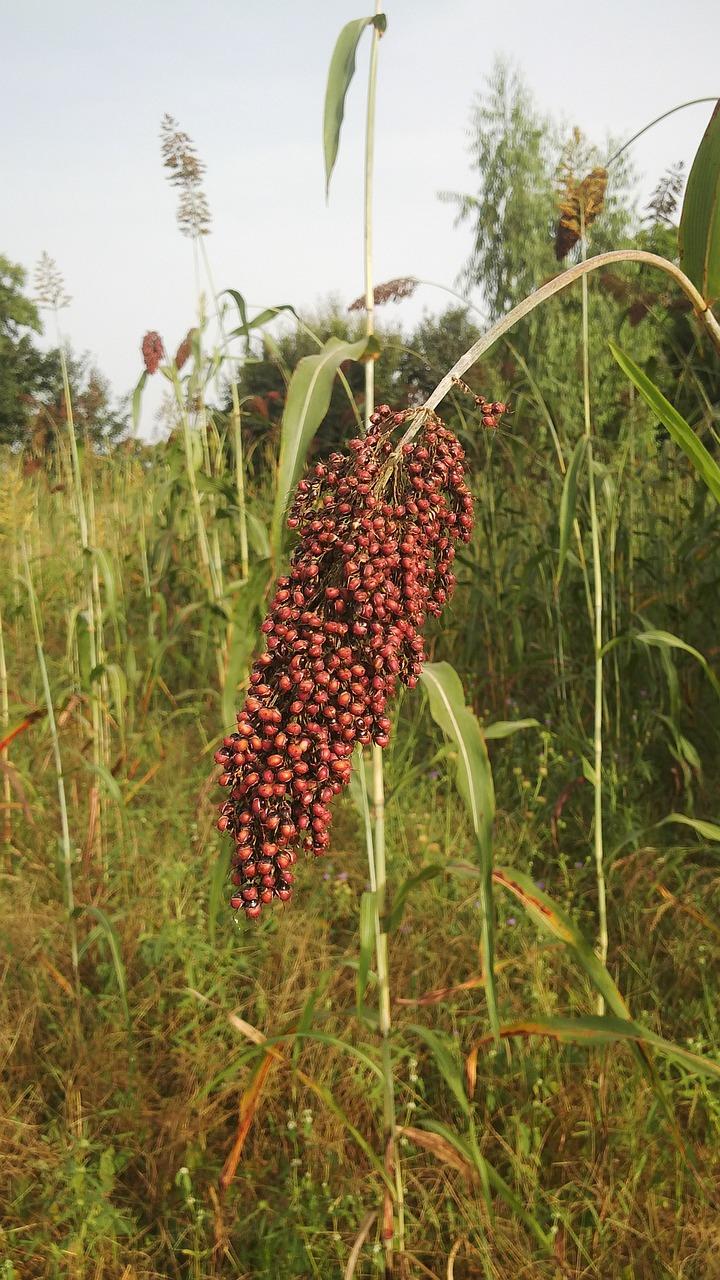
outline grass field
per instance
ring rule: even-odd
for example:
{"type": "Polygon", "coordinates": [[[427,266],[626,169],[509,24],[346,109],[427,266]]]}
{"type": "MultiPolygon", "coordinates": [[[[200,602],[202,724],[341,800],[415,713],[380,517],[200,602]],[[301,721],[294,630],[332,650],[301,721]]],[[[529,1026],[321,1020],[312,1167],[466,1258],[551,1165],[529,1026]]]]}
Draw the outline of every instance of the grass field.
{"type": "MultiPolygon", "coordinates": [[[[69,459],[61,449],[51,472],[23,475],[17,457],[3,459],[3,538],[10,567],[1,587],[7,725],[46,705],[31,625],[25,547],[52,692],[70,832],[70,861],[64,858],[52,736],[46,714],[12,740],[4,768],[0,1046],[2,1058],[0,1273],[4,1277],[341,1276],[364,1220],[382,1207],[381,1111],[374,973],[358,1009],[359,901],[367,885],[363,824],[351,793],[339,800],[328,858],[298,867],[296,896],[251,927],[226,906],[212,753],[225,725],[217,681],[218,653],[227,655],[227,619],[204,594],[192,502],[176,471],[179,445],[80,458],[92,508],[95,585],[79,546],[69,459]],[[223,1192],[218,1180],[235,1138],[242,1100],[250,1126],[235,1174],[223,1192]],[[99,601],[97,669],[88,670],[85,582],[99,601]],[[265,1059],[258,1035],[287,1037],[265,1059]],[[71,922],[66,909],[69,868],[76,903],[71,922]],[[76,983],[71,952],[73,926],[79,949],[76,983]]],[[[719,1086],[659,1053],[654,1082],[628,1044],[584,1045],[526,1036],[489,1044],[474,881],[442,873],[414,887],[390,940],[392,1047],[398,1123],[406,1197],[407,1275],[662,1277],[707,1280],[720,1275],[717,1211],[720,1123],[719,1086]],[[490,1210],[475,1166],[462,1153],[471,1113],[480,1151],[517,1196],[518,1211],[494,1194],[490,1210]],[[463,1102],[463,1066],[479,1040],[474,1104],[463,1102]]],[[[579,562],[572,560],[558,603],[552,587],[557,489],[539,449],[523,446],[521,418],[486,451],[481,438],[470,448],[478,521],[454,601],[430,646],[433,659],[453,661],[484,724],[533,717],[538,724],[490,744],[497,798],[495,861],[527,872],[592,939],[596,930],[592,787],[582,776],[592,730],[592,649],[579,562]]],[[[720,955],[717,829],[657,824],[672,811],[709,819],[718,814],[717,696],[697,660],[680,649],[627,642],[607,658],[605,691],[605,813],[610,971],[638,1022],[688,1050],[720,1058],[715,976],[720,955]]],[[[716,661],[718,517],[652,435],[639,431],[634,473],[621,476],[606,522],[618,535],[606,589],[617,634],[664,627],[716,661]]],[[[385,758],[390,895],[421,866],[474,860],[474,840],[453,780],[453,744],[444,745],[419,688],[401,699],[385,758]]],[[[595,1012],[595,991],[568,948],[529,919],[512,896],[497,891],[496,967],[502,1024],[595,1012]]],[[[240,632],[236,523],[215,521],[227,612],[240,632]]],[[[381,1274],[385,1264],[377,1216],[369,1226],[355,1275],[381,1274]]],[[[247,501],[264,520],[268,501],[259,462],[247,501]]]]}

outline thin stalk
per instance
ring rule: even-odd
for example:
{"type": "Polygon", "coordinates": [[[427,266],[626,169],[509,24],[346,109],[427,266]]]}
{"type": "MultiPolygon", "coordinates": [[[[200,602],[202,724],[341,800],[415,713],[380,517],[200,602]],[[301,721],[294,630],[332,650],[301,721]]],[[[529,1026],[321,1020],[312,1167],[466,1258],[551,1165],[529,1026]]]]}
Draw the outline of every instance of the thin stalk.
{"type": "Polygon", "coordinates": [[[195,477],[195,469],[193,464],[191,431],[186,407],[178,377],[172,376],[172,383],[181,420],[187,473],[196,525],[196,532],[201,562],[210,596],[216,600],[219,595],[219,588],[215,578],[214,567],[211,557],[202,511],[200,496],[195,477]]]}
{"type": "Polygon", "coordinates": [[[63,768],[59,738],[41,632],[36,596],[32,578],[25,534],[21,535],[21,550],[30,610],[32,628],[45,699],[48,720],[54,755],[61,826],[61,842],[64,872],[66,901],[70,937],[71,959],[76,992],[79,997],[80,990],[77,928],[74,913],[75,908],[70,837],[63,768]]]}
{"type": "Polygon", "coordinates": [[[710,97],[703,97],[687,101],[677,105],[656,117],[637,132],[629,139],[615,152],[611,155],[605,163],[607,169],[638,139],[657,124],[677,112],[690,106],[704,103],[717,101],[717,95],[710,97]]]}
{"type": "MultiPolygon", "coordinates": [[[[587,441],[589,497],[593,572],[594,620],[594,667],[595,671],[593,752],[594,760],[593,788],[594,792],[594,850],[598,906],[598,953],[602,963],[606,963],[608,947],[607,908],[604,867],[602,766],[603,756],[603,588],[599,525],[593,462],[589,362],[589,326],[588,283],[586,273],[582,278],[582,336],[584,433],[587,441]]],[[[598,1015],[604,1015],[605,999],[599,994],[597,1004],[598,1015]]],[[[584,222],[581,209],[581,226],[583,253],[586,245],[584,222]]]]}
{"type": "MultiPolygon", "coordinates": [[[[2,615],[0,610],[0,729],[2,736],[6,737],[9,730],[9,704],[8,675],[6,661],[2,615]]],[[[10,781],[8,748],[4,747],[0,755],[0,761],[3,767],[3,795],[4,805],[3,828],[3,842],[9,848],[12,842],[12,790],[10,781]]]]}
{"type": "Polygon", "coordinates": [[[458,359],[411,421],[399,447],[414,437],[425,419],[453,388],[455,379],[464,375],[470,367],[519,321],[551,297],[565,289],[589,273],[620,262],[637,262],[656,267],[676,282],[691,302],[696,315],[716,347],[720,352],[720,325],[706,302],[687,276],[673,263],[658,255],[640,250],[618,250],[594,256],[568,269],[532,293],[493,325],[458,359]]]}
{"type": "MultiPolygon", "coordinates": [[[[98,617],[101,613],[99,579],[96,559],[93,555],[77,442],[71,393],[65,348],[60,331],[57,307],[55,315],[71,459],[73,483],[82,554],[82,571],[85,581],[89,652],[91,672],[96,670],[99,662],[98,645],[98,617]]],[[[96,691],[91,688],[88,692],[90,701],[92,728],[92,753],[96,779],[99,772],[98,766],[103,763],[101,738],[102,732],[100,703],[96,691]]],[[[102,848],[102,821],[97,825],[98,847],[102,848]]],[[[99,794],[99,784],[94,782],[91,794],[99,794]]]]}
{"type": "Polygon", "coordinates": [[[231,368],[230,384],[232,411],[231,416],[234,449],[236,464],[236,487],[238,503],[241,569],[242,579],[247,580],[249,573],[249,560],[243,454],[240,407],[237,383],[233,368],[232,358],[229,354],[229,346],[223,316],[218,300],[218,296],[204,240],[202,237],[200,247],[206,274],[214,302],[217,321],[223,347],[227,350],[231,368]]]}
{"type": "MultiPolygon", "coordinates": [[[[397,1137],[391,1038],[391,1009],[387,935],[383,926],[387,882],[385,848],[385,805],[382,749],[375,744],[372,749],[374,826],[373,857],[370,878],[376,892],[375,942],[379,1000],[379,1021],[382,1046],[384,1155],[388,1175],[394,1179],[396,1191],[397,1241],[399,1252],[404,1253],[404,1196],[399,1148],[397,1137]]],[[[372,214],[377,66],[380,32],[373,26],[369,70],[366,124],[364,178],[364,271],[366,310],[366,332],[369,337],[374,333],[373,241],[373,221],[372,214]]],[[[365,429],[369,428],[370,418],[374,410],[374,361],[365,362],[365,429]]],[[[395,1230],[384,1240],[386,1275],[392,1276],[395,1230]]],[[[375,11],[380,13],[380,0],[376,0],[375,11]]]]}

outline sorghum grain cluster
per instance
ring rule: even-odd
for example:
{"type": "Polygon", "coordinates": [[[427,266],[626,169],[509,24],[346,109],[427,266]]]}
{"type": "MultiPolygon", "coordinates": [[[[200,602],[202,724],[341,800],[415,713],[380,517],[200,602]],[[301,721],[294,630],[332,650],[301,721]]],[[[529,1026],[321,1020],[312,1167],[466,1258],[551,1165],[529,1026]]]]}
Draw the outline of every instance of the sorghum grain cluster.
{"type": "Polygon", "coordinates": [[[159,366],[165,355],[162,339],[159,333],[155,331],[150,331],[145,334],[142,342],[141,349],[143,360],[147,373],[151,375],[155,374],[159,366]]]}
{"type": "Polygon", "coordinates": [[[472,498],[464,482],[463,451],[455,436],[433,417],[411,441],[398,450],[392,435],[407,417],[380,406],[365,437],[350,441],[348,454],[334,453],[299,483],[288,523],[299,535],[288,575],[280,578],[263,629],[268,647],[252,667],[249,693],[237,720],[237,731],[226,737],[215,758],[223,769],[219,782],[228,792],[217,827],[234,838],[232,906],[254,920],[275,897],[285,902],[292,896],[293,868],[300,850],[322,855],[329,845],[330,801],[349,781],[355,744],[386,746],[389,738],[388,704],[400,683],[414,687],[425,656],[421,630],[428,616],[439,616],[454,588],[455,542],[468,540],[472,526],[472,498]]]}

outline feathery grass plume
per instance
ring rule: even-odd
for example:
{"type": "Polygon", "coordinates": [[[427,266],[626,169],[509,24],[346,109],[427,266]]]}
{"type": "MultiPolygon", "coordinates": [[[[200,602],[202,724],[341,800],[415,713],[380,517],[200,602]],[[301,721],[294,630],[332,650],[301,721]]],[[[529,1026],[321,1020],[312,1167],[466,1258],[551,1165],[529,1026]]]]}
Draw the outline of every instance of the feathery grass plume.
{"type": "Polygon", "coordinates": [[[556,181],[558,192],[559,215],[555,230],[555,253],[558,261],[564,260],[583,234],[603,210],[608,177],[607,169],[594,166],[581,181],[575,175],[590,162],[590,153],[579,129],[575,128],[564,151],[556,172],[556,181]]]}
{"type": "Polygon", "coordinates": [[[161,148],[164,166],[169,170],[169,182],[180,189],[177,217],[179,228],[183,234],[193,238],[209,234],[211,215],[202,184],[205,166],[198,156],[193,143],[188,134],[180,130],[178,122],[167,112],[161,122],[161,148]]]}
{"type": "Polygon", "coordinates": [[[299,482],[288,525],[300,534],[288,575],[280,578],[263,630],[268,646],[252,667],[250,692],[237,719],[237,731],[227,736],[214,759],[224,768],[219,781],[230,793],[221,807],[218,828],[235,839],[232,906],[254,920],[275,897],[286,902],[292,894],[293,864],[303,848],[319,856],[329,847],[330,801],[349,782],[354,745],[388,745],[390,726],[386,708],[399,683],[415,686],[425,657],[421,630],[428,616],[439,617],[456,584],[452,569],[456,541],[468,542],[472,525],[472,498],[464,482],[464,453],[456,437],[435,417],[412,440],[397,451],[392,434],[408,417],[383,405],[371,417],[368,435],[350,442],[347,454],[334,453],[299,482]]]}
{"type": "MultiPolygon", "coordinates": [[[[420,282],[415,277],[398,277],[379,284],[373,291],[374,306],[378,306],[390,302],[398,302],[410,297],[414,294],[420,282]]],[[[348,307],[348,311],[366,310],[366,298],[364,294],[354,300],[348,307]]]]}
{"type": "Polygon", "coordinates": [[[165,355],[164,346],[161,337],[157,331],[148,331],[143,338],[141,346],[141,351],[145,368],[148,374],[152,375],[156,373],[158,368],[165,355]]]}
{"type": "Polygon", "coordinates": [[[42,306],[46,306],[57,312],[68,306],[71,300],[70,295],[66,294],[64,279],[55,261],[47,252],[43,250],[35,270],[34,279],[38,303],[42,306]]]}

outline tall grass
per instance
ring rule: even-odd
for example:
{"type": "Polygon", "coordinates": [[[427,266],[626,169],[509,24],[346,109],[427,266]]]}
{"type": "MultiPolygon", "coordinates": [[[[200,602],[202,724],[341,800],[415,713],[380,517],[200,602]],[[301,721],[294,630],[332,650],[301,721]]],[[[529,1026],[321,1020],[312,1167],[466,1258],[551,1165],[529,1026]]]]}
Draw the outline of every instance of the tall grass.
{"type": "MultiPolygon", "coordinates": [[[[0,696],[5,846],[0,1046],[4,1058],[0,1258],[5,1274],[103,1276],[409,1274],[710,1276],[720,1129],[715,971],[720,956],[718,850],[717,577],[720,512],[681,455],[659,446],[639,404],[621,449],[592,433],[587,277],[602,262],[661,260],[632,250],[580,263],[501,319],[446,373],[407,430],[412,434],[470,366],[542,301],[580,279],[583,426],[588,485],[583,491],[568,425],[555,422],[539,374],[519,362],[512,425],[483,436],[480,412],[453,410],[484,505],[447,620],[430,635],[433,662],[459,671],[490,812],[464,807],[462,729],[440,736],[418,694],[399,699],[391,748],[372,757],[373,823],[361,759],[358,815],[350,798],[341,801],[326,869],[301,867],[297,900],[253,929],[235,926],[223,903],[225,865],[213,835],[217,804],[209,762],[246,675],[279,545],[272,543],[281,474],[271,444],[253,469],[244,446],[236,351],[217,312],[231,395],[227,413],[210,403],[218,368],[198,326],[190,375],[165,362],[177,410],[173,434],[154,449],[135,441],[103,456],[78,449],[66,376],[67,431],[47,470],[17,478],[16,459],[1,459],[23,526],[6,503],[2,529],[19,572],[0,585],[0,696]],[[607,735],[604,622],[610,616],[616,715],[607,735]],[[102,865],[94,857],[99,792],[117,820],[102,825],[102,865]],[[509,895],[488,907],[488,881],[509,895]],[[600,931],[599,957],[584,940],[600,931]]],[[[378,26],[372,28],[366,164],[367,337],[374,333],[370,203],[378,26]]],[[[697,289],[671,264],[661,265],[698,306],[697,289]]],[[[373,360],[366,361],[365,415],[373,408],[373,360]]],[[[715,338],[718,323],[705,307],[703,323],[715,338]]]]}

